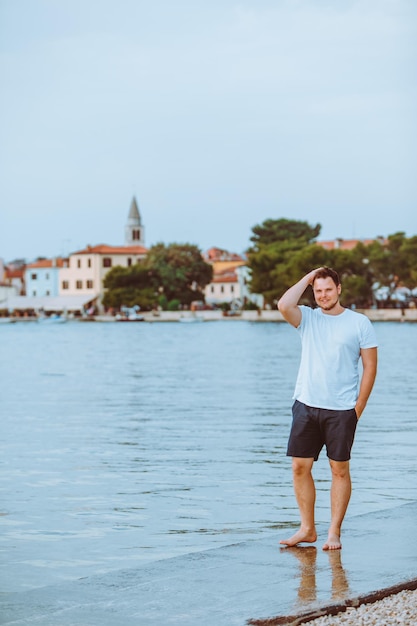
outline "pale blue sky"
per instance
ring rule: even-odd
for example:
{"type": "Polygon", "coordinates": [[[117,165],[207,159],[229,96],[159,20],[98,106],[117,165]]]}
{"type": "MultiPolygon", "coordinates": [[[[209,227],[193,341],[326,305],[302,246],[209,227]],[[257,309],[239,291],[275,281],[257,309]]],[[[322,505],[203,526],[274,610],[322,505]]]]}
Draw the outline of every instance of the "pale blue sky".
{"type": "Polygon", "coordinates": [[[71,252],[88,244],[123,244],[124,227],[132,197],[135,193],[146,229],[146,244],[180,242],[196,243],[203,250],[215,245],[240,253],[248,247],[252,227],[266,219],[284,217],[322,223],[321,239],[384,236],[402,229],[409,236],[417,234],[416,134],[417,3],[413,0],[103,0],[0,0],[0,256],[9,261],[16,257],[34,258],[71,252]]]}

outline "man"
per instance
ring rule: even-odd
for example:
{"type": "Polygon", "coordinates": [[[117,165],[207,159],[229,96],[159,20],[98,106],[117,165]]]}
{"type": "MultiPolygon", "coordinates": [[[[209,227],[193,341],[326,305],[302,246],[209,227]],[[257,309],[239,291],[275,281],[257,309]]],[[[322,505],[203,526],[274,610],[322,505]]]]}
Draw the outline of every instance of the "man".
{"type": "Polygon", "coordinates": [[[299,509],[301,521],[300,529],[291,537],[280,542],[288,547],[304,542],[313,543],[317,538],[314,516],[315,500],[315,486],[312,474],[313,465],[325,444],[332,474],[331,495],[331,522],[324,550],[336,550],[341,548],[341,527],[348,505],[351,493],[349,462],[357,423],[368,401],[375,379],[377,367],[377,344],[374,329],[366,316],[345,308],[340,303],[341,285],[337,273],[330,268],[323,267],[311,271],[284,293],[277,305],[285,320],[297,329],[300,334],[302,345],[301,360],[294,394],[293,421],[286,455],[292,457],[294,491],[299,509]],[[297,304],[309,285],[313,288],[314,297],[318,308],[314,309],[297,304]],[[359,358],[362,362],[362,376],[359,376],[359,358]]]}

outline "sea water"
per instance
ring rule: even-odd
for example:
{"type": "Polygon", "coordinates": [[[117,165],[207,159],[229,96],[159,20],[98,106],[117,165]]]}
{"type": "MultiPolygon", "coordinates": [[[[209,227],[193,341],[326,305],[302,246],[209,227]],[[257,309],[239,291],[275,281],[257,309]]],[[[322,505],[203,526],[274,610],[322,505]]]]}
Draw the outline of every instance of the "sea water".
{"type": "MultiPolygon", "coordinates": [[[[2,591],[17,591],[104,572],[256,538],[272,532],[279,540],[298,525],[298,513],[292,490],[291,463],[285,453],[291,418],[292,395],[300,356],[300,342],[296,331],[285,323],[226,321],[197,324],[157,323],[90,323],[42,324],[31,322],[0,326],[1,488],[0,517],[0,584],[2,591]]],[[[375,323],[379,344],[379,371],[374,391],[357,429],[352,461],[353,492],[348,516],[399,506],[417,498],[417,366],[417,323],[375,323]]],[[[317,522],[328,522],[330,474],[325,450],[313,469],[317,487],[317,522]]]]}

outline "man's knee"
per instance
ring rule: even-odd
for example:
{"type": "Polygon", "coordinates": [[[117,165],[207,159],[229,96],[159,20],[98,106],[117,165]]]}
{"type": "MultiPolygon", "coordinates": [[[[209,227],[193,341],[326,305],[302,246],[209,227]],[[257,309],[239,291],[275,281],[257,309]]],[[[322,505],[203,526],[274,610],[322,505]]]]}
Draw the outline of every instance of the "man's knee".
{"type": "Polygon", "coordinates": [[[292,457],[292,468],[294,476],[302,476],[311,472],[312,466],[314,462],[314,459],[297,457],[292,457]]]}
{"type": "Polygon", "coordinates": [[[341,478],[341,479],[349,477],[350,474],[349,461],[335,461],[330,459],[329,461],[333,477],[337,478],[341,478]]]}

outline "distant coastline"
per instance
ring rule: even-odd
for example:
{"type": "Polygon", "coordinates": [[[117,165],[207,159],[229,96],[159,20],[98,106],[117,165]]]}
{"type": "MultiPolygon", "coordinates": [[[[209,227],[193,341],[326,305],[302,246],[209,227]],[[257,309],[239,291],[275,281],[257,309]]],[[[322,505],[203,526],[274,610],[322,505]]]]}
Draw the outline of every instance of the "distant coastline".
{"type": "MultiPolygon", "coordinates": [[[[243,311],[238,315],[232,316],[224,316],[222,311],[203,310],[205,311],[198,311],[197,316],[205,321],[235,321],[239,320],[243,321],[260,322],[285,322],[279,310],[243,311]]],[[[403,322],[401,321],[413,322],[417,322],[417,309],[408,309],[403,310],[399,309],[357,309],[357,311],[364,314],[372,321],[403,322]]],[[[169,311],[162,311],[157,314],[150,312],[141,312],[146,322],[177,322],[180,318],[193,316],[191,312],[169,311]]],[[[95,320],[106,322],[114,321],[114,317],[104,315],[102,316],[96,316],[95,320]]]]}
{"type": "MultiPolygon", "coordinates": [[[[153,312],[140,312],[144,322],[154,323],[161,322],[177,322],[185,320],[191,321],[193,317],[197,317],[199,321],[224,321],[275,322],[285,322],[281,314],[278,310],[258,310],[243,311],[233,315],[225,315],[221,310],[203,310],[196,313],[189,311],[162,311],[157,313],[153,312]]],[[[417,322],[417,309],[358,309],[356,311],[365,315],[373,322],[417,322]]],[[[117,321],[115,316],[103,314],[89,317],[69,317],[67,321],[110,323],[117,321]]],[[[3,321],[24,322],[28,322],[39,321],[36,317],[21,316],[19,317],[3,318],[3,321]]]]}

